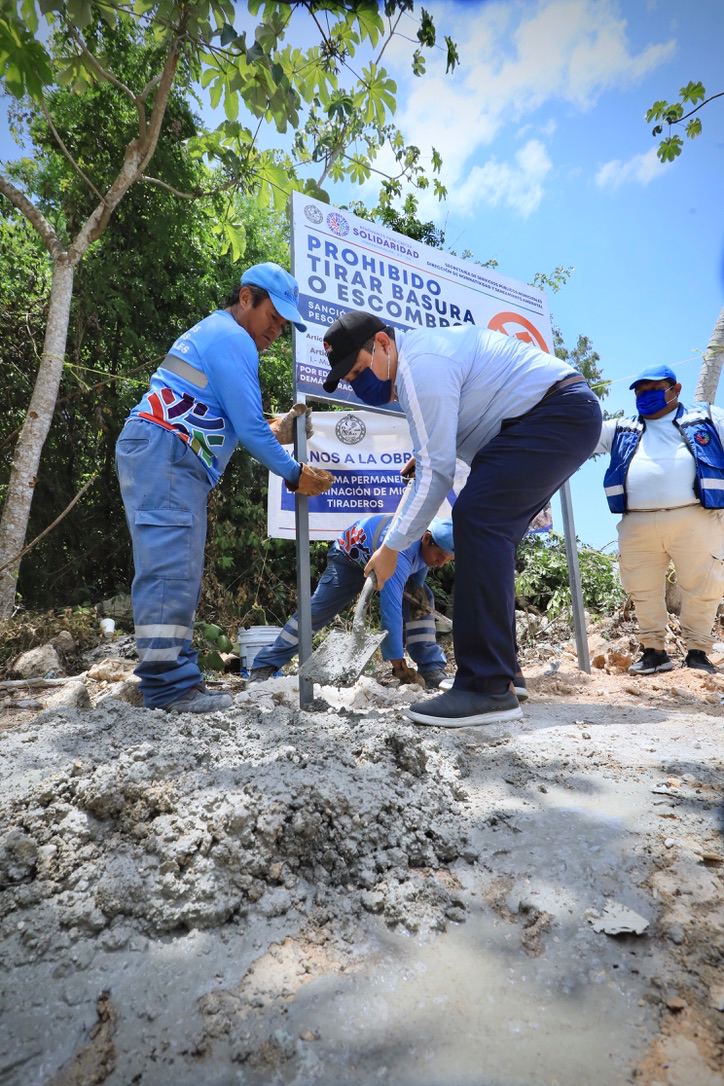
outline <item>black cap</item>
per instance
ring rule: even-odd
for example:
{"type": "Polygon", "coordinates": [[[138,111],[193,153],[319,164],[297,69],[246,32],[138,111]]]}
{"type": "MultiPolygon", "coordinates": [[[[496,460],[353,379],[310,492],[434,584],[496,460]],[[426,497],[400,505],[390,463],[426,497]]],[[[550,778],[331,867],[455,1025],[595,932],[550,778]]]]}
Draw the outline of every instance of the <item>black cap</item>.
{"type": "Polygon", "coordinates": [[[345,313],[329,326],[324,336],[323,344],[331,369],[329,375],[323,384],[325,392],[335,392],[340,380],[352,369],[360,348],[377,333],[387,327],[379,317],[365,311],[350,311],[345,313]]]}

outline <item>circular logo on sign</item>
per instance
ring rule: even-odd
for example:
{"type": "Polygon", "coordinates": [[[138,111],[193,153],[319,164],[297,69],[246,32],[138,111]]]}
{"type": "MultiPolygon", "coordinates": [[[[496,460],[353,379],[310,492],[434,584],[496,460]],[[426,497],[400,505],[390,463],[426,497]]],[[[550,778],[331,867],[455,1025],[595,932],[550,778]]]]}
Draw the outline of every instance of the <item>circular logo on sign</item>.
{"type": "Polygon", "coordinates": [[[338,236],[343,237],[347,235],[349,231],[349,226],[347,221],[342,215],[337,212],[331,212],[327,217],[327,224],[332,232],[338,236]]]}
{"type": "Polygon", "coordinates": [[[335,432],[338,439],[341,443],[348,445],[353,445],[357,444],[363,440],[366,434],[366,427],[363,421],[358,417],[351,414],[342,417],[336,425],[335,432]]]}
{"type": "Polygon", "coordinates": [[[323,214],[318,208],[313,205],[306,205],[304,209],[305,216],[312,224],[320,224],[323,220],[323,214]]]}
{"type": "Polygon", "coordinates": [[[489,329],[501,332],[506,335],[511,335],[526,343],[535,343],[542,351],[549,352],[549,348],[540,332],[528,319],[515,312],[505,311],[499,313],[492,317],[488,324],[489,329]]]}

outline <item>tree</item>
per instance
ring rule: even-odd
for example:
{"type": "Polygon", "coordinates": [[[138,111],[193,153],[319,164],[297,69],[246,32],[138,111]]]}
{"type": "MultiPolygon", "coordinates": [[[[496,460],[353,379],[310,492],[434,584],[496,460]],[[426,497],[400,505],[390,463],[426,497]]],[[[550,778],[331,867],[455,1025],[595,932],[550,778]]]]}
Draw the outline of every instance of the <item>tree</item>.
{"type": "Polygon", "coordinates": [[[715,399],[724,359],[724,308],[721,309],[709,343],[703,356],[695,393],[695,401],[705,403],[713,403],[715,399]]]}
{"type": "MultiPolygon", "coordinates": [[[[0,618],[11,613],[19,568],[14,562],[24,543],[43,448],[53,417],[64,363],[76,268],[107,229],[115,210],[131,188],[143,182],[187,198],[221,199],[231,191],[255,192],[260,200],[282,205],[290,188],[297,186],[324,200],[323,180],[367,180],[379,149],[389,146],[400,169],[387,182],[395,191],[403,178],[424,186],[430,184],[418,148],[409,147],[390,121],[396,106],[396,85],[380,63],[385,48],[412,7],[411,0],[386,0],[383,17],[375,0],[306,0],[290,4],[266,2],[249,45],[247,31],[235,29],[236,10],[231,0],[138,0],[130,6],[119,0],[23,0],[19,5],[4,5],[0,23],[0,68],[3,88],[44,118],[58,146],[85,188],[85,201],[70,214],[49,214],[23,185],[22,170],[0,173],[0,193],[27,218],[46,247],[53,269],[45,338],[35,386],[17,443],[0,526],[0,618]],[[226,119],[212,132],[202,131],[185,142],[184,151],[192,158],[210,160],[221,174],[215,187],[183,191],[146,171],[155,155],[175,85],[190,86],[196,81],[208,89],[212,105],[224,104],[226,119]],[[74,132],[62,132],[54,120],[55,97],[63,85],[88,96],[110,87],[118,102],[117,124],[125,133],[124,152],[99,175],[91,176],[76,151],[74,132]],[[127,83],[113,69],[108,50],[116,32],[134,36],[145,53],[134,81],[127,83]],[[295,15],[305,16],[316,28],[319,43],[304,51],[284,42],[287,29],[295,15]],[[296,132],[293,155],[260,149],[257,136],[266,125],[284,134],[290,124],[296,132]],[[352,64],[362,47],[377,51],[358,74],[352,64]],[[240,103],[254,117],[255,130],[239,121],[240,103]],[[320,169],[319,177],[302,180],[299,171],[306,166],[320,169]],[[39,21],[39,10],[51,25],[50,41],[39,21]]],[[[412,66],[418,74],[425,68],[421,50],[437,44],[433,22],[423,8],[412,66]]],[[[244,251],[243,225],[227,214],[219,218],[226,245],[238,259],[244,251]]],[[[449,70],[458,62],[454,43],[446,38],[449,70]]],[[[248,12],[256,17],[262,9],[261,0],[249,0],[248,12]]],[[[108,132],[93,131],[100,144],[108,143],[108,132]]],[[[439,157],[433,157],[432,170],[439,169],[439,157]]],[[[435,180],[438,196],[445,192],[435,180]]]]}
{"type": "MultiPolygon", "coordinates": [[[[663,134],[663,122],[668,125],[668,135],[658,144],[657,155],[662,163],[672,161],[682,153],[684,139],[677,133],[672,133],[672,127],[686,123],[684,131],[686,138],[693,139],[702,133],[702,125],[699,117],[692,119],[695,113],[714,100],[724,97],[724,91],[707,96],[704,85],[699,81],[691,81],[679,90],[679,101],[671,103],[665,100],[656,100],[646,114],[646,122],[657,121],[651,133],[656,138],[663,134]],[[694,108],[685,110],[690,103],[694,108]]],[[[724,356],[724,309],[721,310],[712,337],[704,354],[696,388],[695,397],[697,401],[711,403],[715,398],[724,356]]]]}
{"type": "Polygon", "coordinates": [[[652,130],[652,135],[657,138],[661,136],[664,130],[663,125],[668,125],[668,134],[661,140],[657,149],[657,155],[662,163],[672,161],[681,154],[683,147],[683,139],[677,132],[673,132],[674,126],[685,124],[684,133],[686,138],[693,139],[699,136],[702,130],[701,119],[693,116],[707,104],[718,98],[724,97],[724,91],[716,93],[707,97],[704,85],[699,81],[691,81],[679,90],[679,101],[671,102],[664,100],[656,100],[646,113],[646,123],[657,122],[652,130]],[[693,105],[693,109],[686,110],[687,105],[693,105]]]}

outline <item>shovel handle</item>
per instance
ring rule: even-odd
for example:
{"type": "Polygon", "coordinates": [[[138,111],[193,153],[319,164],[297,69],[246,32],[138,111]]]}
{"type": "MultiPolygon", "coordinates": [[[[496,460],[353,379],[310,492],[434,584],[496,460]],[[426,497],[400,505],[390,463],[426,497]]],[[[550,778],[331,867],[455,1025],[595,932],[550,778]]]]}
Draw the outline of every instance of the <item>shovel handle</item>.
{"type": "Polygon", "coordinates": [[[366,579],[354,611],[352,624],[352,628],[355,629],[364,624],[364,613],[367,606],[376,587],[376,578],[373,572],[366,579]]]}

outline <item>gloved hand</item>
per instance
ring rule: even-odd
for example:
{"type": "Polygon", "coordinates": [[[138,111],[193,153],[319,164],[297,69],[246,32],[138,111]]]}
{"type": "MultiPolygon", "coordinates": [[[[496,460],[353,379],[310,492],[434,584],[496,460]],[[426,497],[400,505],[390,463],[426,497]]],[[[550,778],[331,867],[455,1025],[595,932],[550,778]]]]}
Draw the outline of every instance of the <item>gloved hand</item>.
{"type": "Polygon", "coordinates": [[[289,490],[303,496],[315,496],[328,490],[334,484],[334,476],[324,469],[312,467],[302,463],[300,476],[296,487],[286,484],[289,490]]]}
{"type": "Polygon", "coordinates": [[[283,445],[292,443],[294,439],[294,424],[297,417],[306,414],[305,426],[307,439],[311,437],[314,431],[311,419],[311,408],[301,402],[293,405],[286,414],[274,417],[269,423],[272,432],[279,442],[283,445]]]}
{"type": "Polygon", "coordinates": [[[405,660],[392,662],[392,671],[393,677],[399,681],[400,685],[411,684],[416,684],[424,689],[426,685],[425,680],[416,669],[409,666],[405,660]]]}

